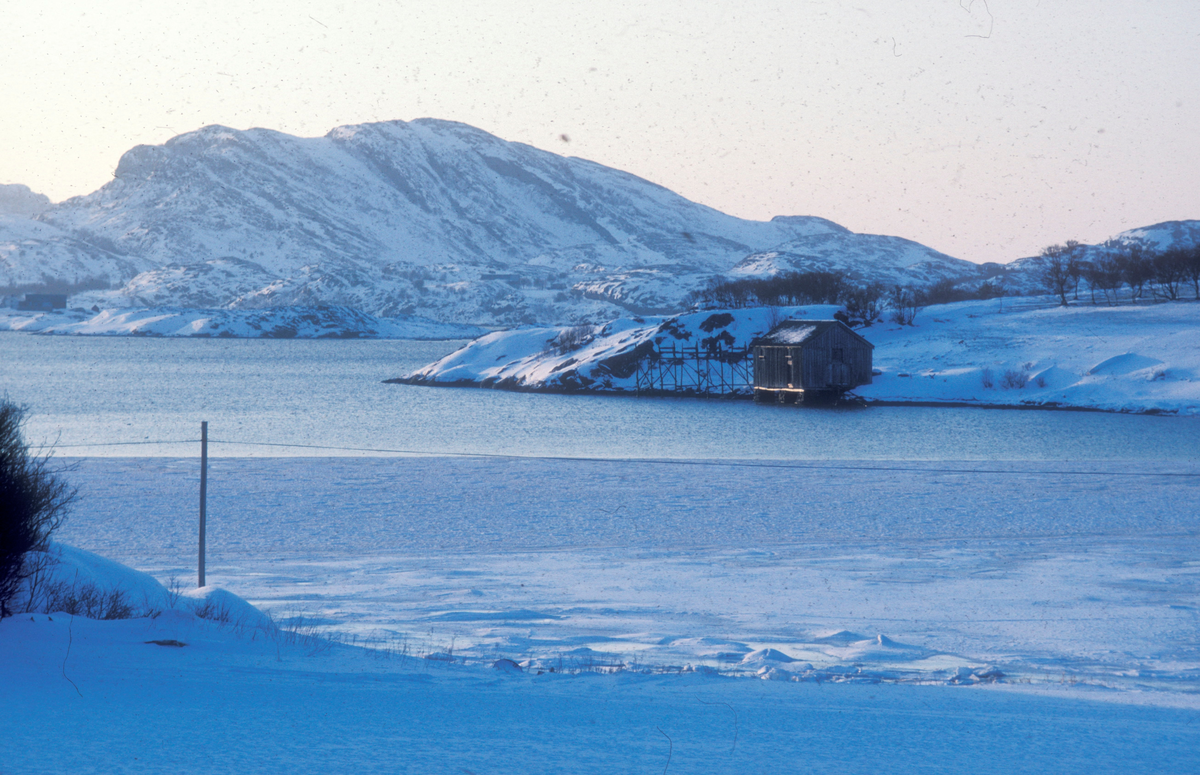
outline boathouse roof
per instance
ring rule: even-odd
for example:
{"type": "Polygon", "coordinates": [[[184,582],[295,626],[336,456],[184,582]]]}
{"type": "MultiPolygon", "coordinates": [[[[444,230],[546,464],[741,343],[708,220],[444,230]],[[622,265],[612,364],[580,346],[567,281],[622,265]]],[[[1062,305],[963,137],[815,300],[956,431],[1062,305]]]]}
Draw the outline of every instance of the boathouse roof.
{"type": "Polygon", "coordinates": [[[806,342],[818,337],[830,329],[840,327],[852,335],[863,344],[873,348],[872,344],[841,322],[836,320],[795,320],[789,319],[781,323],[766,334],[752,342],[757,346],[800,346],[806,342]]]}

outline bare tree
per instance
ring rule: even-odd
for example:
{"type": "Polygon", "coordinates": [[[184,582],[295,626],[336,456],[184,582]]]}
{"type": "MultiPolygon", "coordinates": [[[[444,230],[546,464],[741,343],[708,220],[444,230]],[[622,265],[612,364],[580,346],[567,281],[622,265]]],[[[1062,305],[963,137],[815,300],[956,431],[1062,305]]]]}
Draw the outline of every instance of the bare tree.
{"type": "Polygon", "coordinates": [[[1039,261],[1041,278],[1051,292],[1058,296],[1062,306],[1067,306],[1068,302],[1066,297],[1067,289],[1073,278],[1079,276],[1082,270],[1079,259],[1080,245],[1077,241],[1071,240],[1065,245],[1051,245],[1042,250],[1039,261]]]}
{"type": "Polygon", "coordinates": [[[1117,293],[1123,282],[1121,268],[1115,255],[1107,254],[1096,261],[1085,267],[1085,278],[1088,283],[1092,293],[1092,300],[1095,304],[1095,291],[1100,289],[1108,305],[1116,305],[1118,300],[1117,293]]]}
{"type": "Polygon", "coordinates": [[[896,285],[889,293],[889,306],[892,311],[891,319],[895,322],[902,325],[913,325],[917,313],[923,305],[920,296],[913,288],[896,285]]]}
{"type": "Polygon", "coordinates": [[[1184,266],[1184,277],[1192,282],[1196,300],[1200,300],[1200,244],[1197,244],[1186,250],[1184,266]]]}
{"type": "Polygon", "coordinates": [[[1138,242],[1129,242],[1123,244],[1117,253],[1117,260],[1121,270],[1121,275],[1124,282],[1130,289],[1131,299],[1136,300],[1142,296],[1146,285],[1152,275],[1152,259],[1155,252],[1138,242]]]}
{"type": "Polygon", "coordinates": [[[32,551],[46,551],[51,534],[60,526],[77,493],[50,469],[48,456],[39,457],[30,454],[21,432],[26,412],[23,408],[3,399],[0,403],[0,620],[11,614],[9,605],[32,570],[26,565],[26,555],[32,551]]]}
{"type": "Polygon", "coordinates": [[[880,318],[883,308],[884,290],[879,284],[871,284],[850,290],[845,295],[845,308],[849,326],[869,327],[880,318]]]}
{"type": "Polygon", "coordinates": [[[1076,240],[1068,240],[1065,244],[1068,254],[1068,262],[1067,269],[1073,288],[1073,300],[1078,301],[1079,284],[1083,277],[1086,264],[1084,256],[1085,246],[1076,240]]]}
{"type": "Polygon", "coordinates": [[[1155,255],[1151,261],[1151,274],[1154,285],[1153,291],[1155,296],[1174,301],[1179,299],[1180,292],[1186,279],[1187,250],[1179,247],[1173,247],[1155,255]]]}
{"type": "Polygon", "coordinates": [[[944,278],[922,289],[920,293],[921,299],[926,305],[946,304],[968,300],[977,296],[974,292],[957,286],[956,281],[952,278],[944,278]]]}

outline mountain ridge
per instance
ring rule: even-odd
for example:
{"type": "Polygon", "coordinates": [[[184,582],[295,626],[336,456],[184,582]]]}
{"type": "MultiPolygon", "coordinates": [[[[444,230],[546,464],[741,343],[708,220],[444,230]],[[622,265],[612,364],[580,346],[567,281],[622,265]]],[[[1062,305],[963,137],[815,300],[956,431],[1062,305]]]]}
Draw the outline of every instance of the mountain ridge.
{"type": "MultiPolygon", "coordinates": [[[[47,205],[34,215],[0,214],[0,288],[47,286],[87,289],[79,303],[110,307],[155,306],[249,309],[296,305],[343,305],[377,316],[418,315],[447,322],[498,325],[603,320],[625,311],[664,312],[681,310],[689,292],[718,277],[832,269],[862,281],[921,285],[947,278],[975,283],[987,275],[979,266],[898,237],[859,234],[817,216],[778,216],[769,221],[749,221],[722,213],[627,172],[505,140],[460,122],[419,119],[339,126],[320,137],[300,138],[270,129],[237,130],[215,124],[174,137],[160,145],[138,145],[121,156],[113,179],[90,194],[47,205]]],[[[16,192],[27,210],[42,207],[36,195],[16,192]]]]}

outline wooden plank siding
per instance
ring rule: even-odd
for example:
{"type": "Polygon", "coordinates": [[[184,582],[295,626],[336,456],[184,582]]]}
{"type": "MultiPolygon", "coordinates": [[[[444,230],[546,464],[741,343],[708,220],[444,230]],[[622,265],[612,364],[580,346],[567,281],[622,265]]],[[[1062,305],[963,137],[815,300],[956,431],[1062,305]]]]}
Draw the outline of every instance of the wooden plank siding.
{"type": "Polygon", "coordinates": [[[756,389],[808,391],[844,391],[872,381],[872,345],[838,321],[787,321],[754,345],[754,385],[756,389]],[[788,324],[794,329],[809,325],[814,326],[816,330],[799,344],[786,343],[787,336],[771,336],[788,324]]]}

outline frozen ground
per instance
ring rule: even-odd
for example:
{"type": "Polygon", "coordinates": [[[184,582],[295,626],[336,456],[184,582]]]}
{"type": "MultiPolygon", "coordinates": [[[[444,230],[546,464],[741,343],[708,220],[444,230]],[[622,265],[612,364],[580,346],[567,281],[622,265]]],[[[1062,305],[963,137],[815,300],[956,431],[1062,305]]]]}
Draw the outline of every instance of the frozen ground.
{"type": "MultiPolygon", "coordinates": [[[[542,668],[714,668],[726,673],[803,680],[871,680],[952,683],[1004,679],[1008,684],[1073,685],[1128,701],[1196,707],[1200,689],[1200,544],[1197,529],[1200,472],[1194,463],[887,463],[859,461],[713,463],[483,458],[231,458],[212,461],[209,482],[209,580],[289,619],[416,654],[445,653],[480,664],[504,657],[542,668]]],[[[84,459],[74,474],[84,499],[61,539],[147,571],[160,579],[193,579],[197,463],[193,459],[84,459]]]]}
{"type": "MultiPolygon", "coordinates": [[[[0,735],[21,742],[4,750],[0,772],[429,772],[910,773],[1186,773],[1200,768],[1200,567],[1196,508],[1200,471],[1194,461],[1156,462],[623,461],[460,457],[350,458],[215,458],[209,473],[209,587],[174,601],[153,579],[67,547],[65,573],[123,585],[160,615],[106,623],[58,614],[21,615],[0,622],[0,735]],[[223,625],[191,615],[196,603],[229,599],[222,587],[272,611],[284,631],[242,618],[223,625]]],[[[59,538],[167,579],[193,579],[197,461],[166,458],[90,458],[75,461],[82,501],[59,538]]]]}
{"type": "Polygon", "coordinates": [[[55,772],[424,773],[638,772],[703,773],[916,773],[1146,773],[1195,771],[1200,744],[1195,711],[1093,702],[1049,692],[1027,693],[984,687],[804,684],[731,679],[699,674],[521,674],[422,659],[383,657],[347,648],[314,649],[308,642],[225,628],[174,611],[153,620],[103,622],[38,615],[0,623],[0,727],[10,740],[0,769],[8,775],[55,772]],[[154,645],[155,640],[184,643],[180,647],[154,645]]]}
{"type": "Polygon", "coordinates": [[[1194,710],[1116,705],[1053,692],[1006,691],[1003,685],[968,687],[822,684],[730,679],[700,674],[523,674],[423,659],[381,656],[344,647],[314,648],[310,642],[215,625],[171,610],[156,619],[104,622],[40,615],[0,622],[0,728],[9,740],[0,769],[7,775],[60,772],[417,773],[868,773],[1150,773],[1194,771],[1200,760],[1200,738],[1194,710]],[[147,641],[176,641],[184,646],[161,646],[147,641]]]}

